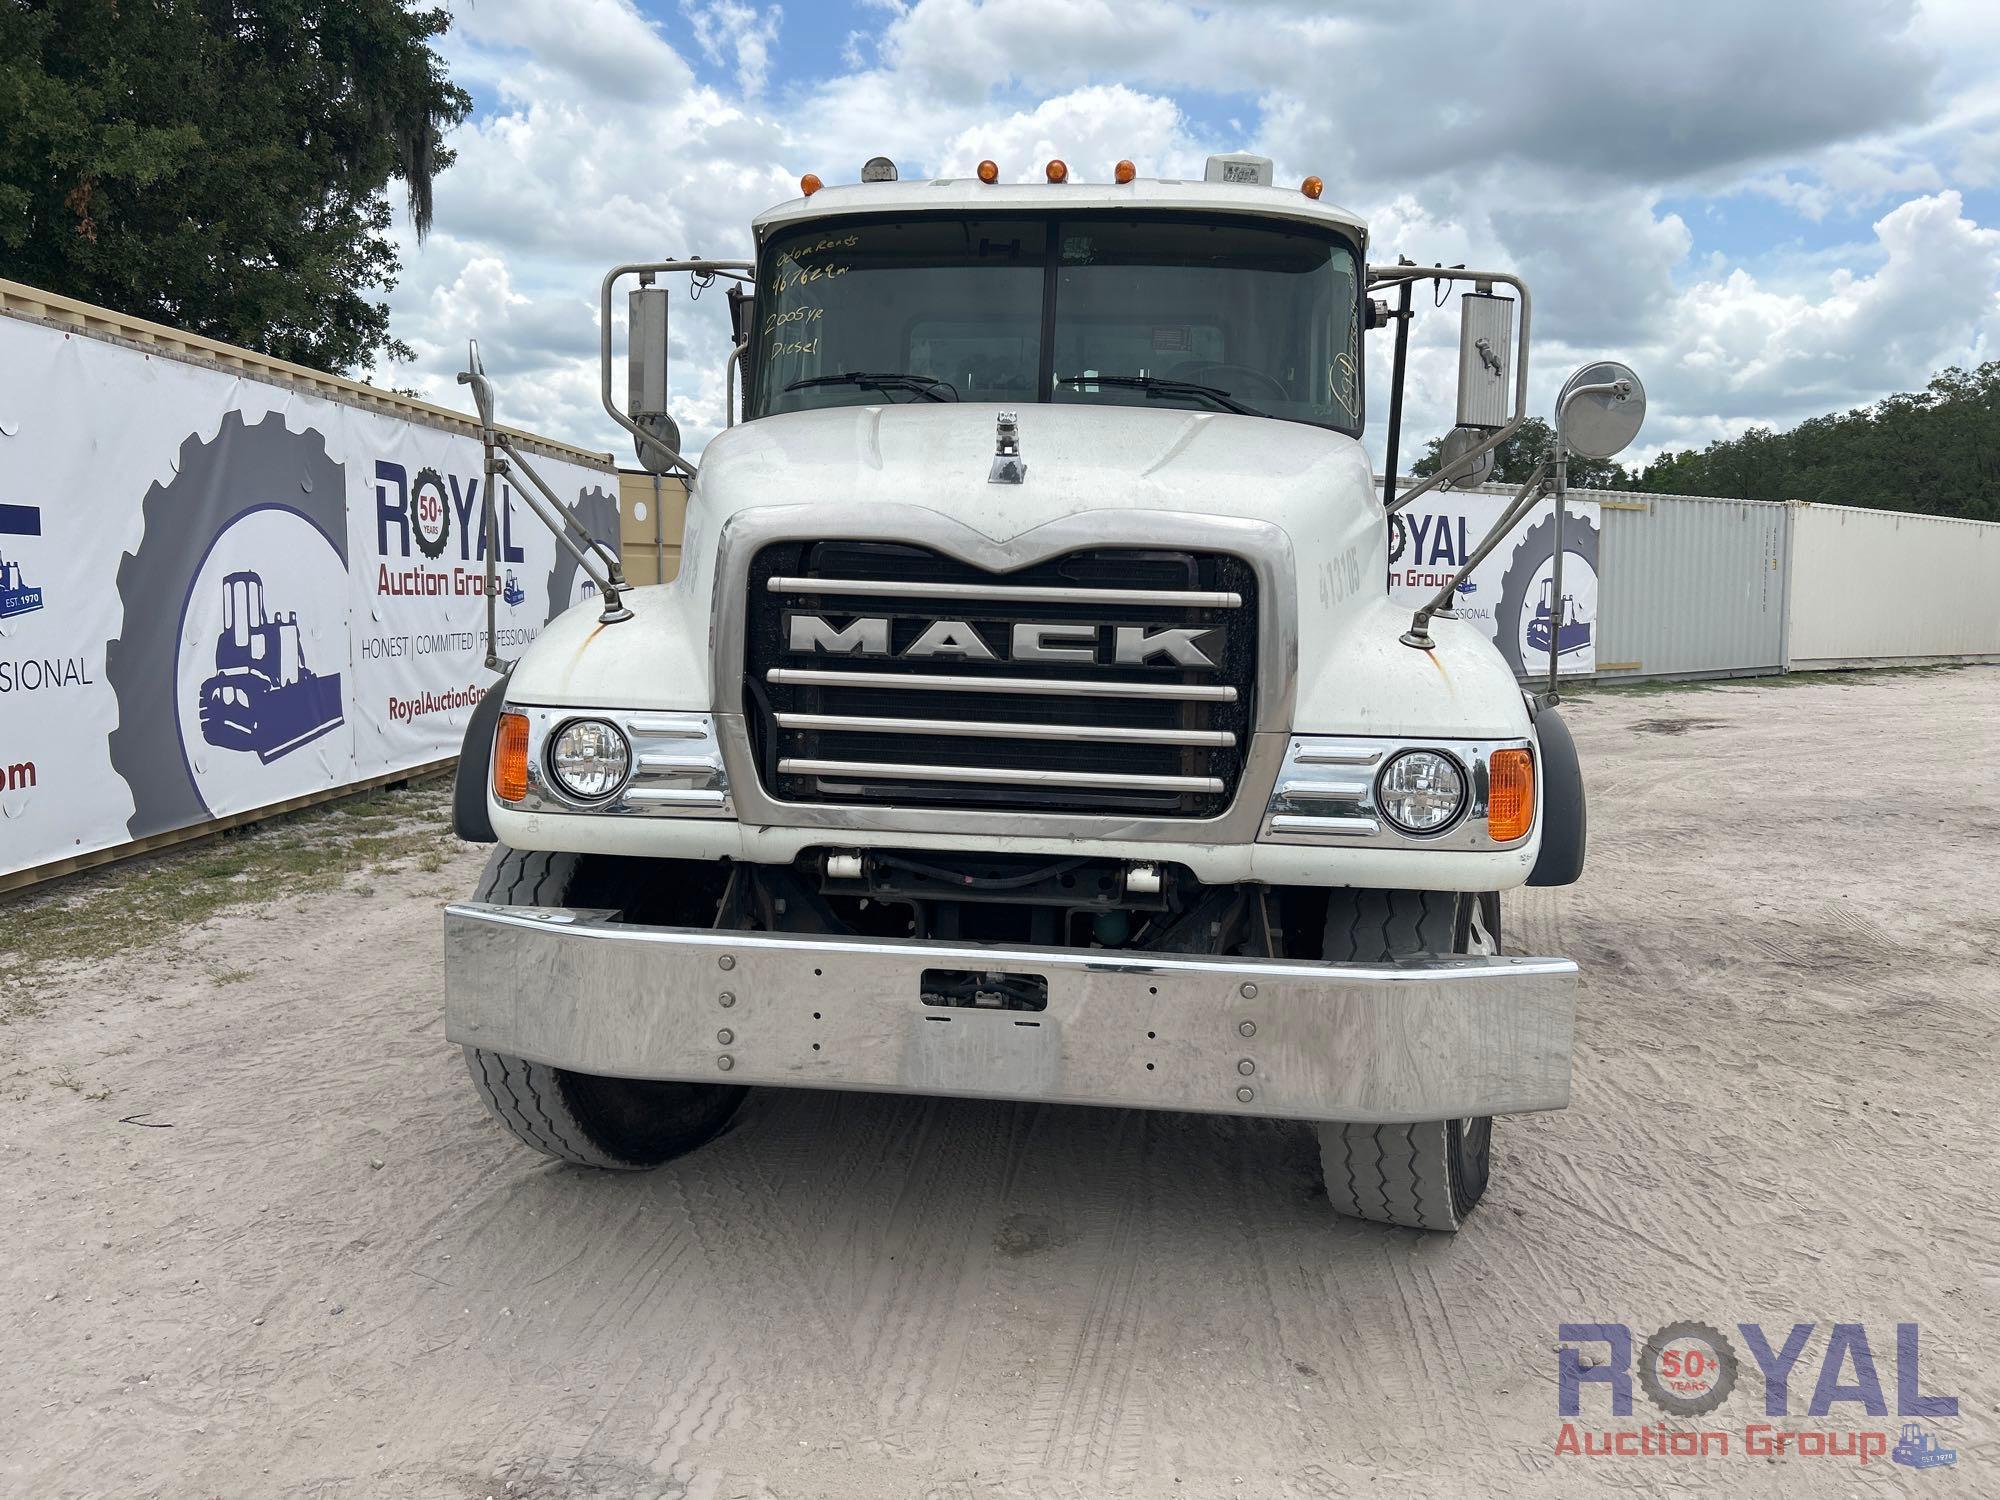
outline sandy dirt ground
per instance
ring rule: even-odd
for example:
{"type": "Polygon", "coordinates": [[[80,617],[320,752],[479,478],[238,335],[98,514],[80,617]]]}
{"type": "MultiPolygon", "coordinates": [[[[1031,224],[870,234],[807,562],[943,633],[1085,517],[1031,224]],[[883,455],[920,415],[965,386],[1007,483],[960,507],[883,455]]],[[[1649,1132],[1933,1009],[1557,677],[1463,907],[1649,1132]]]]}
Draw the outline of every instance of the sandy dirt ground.
{"type": "MultiPolygon", "coordinates": [[[[1493,1191],[1456,1239],[1339,1221],[1325,1203],[1309,1131],[1295,1125],[1085,1109],[770,1091],[714,1147],[650,1176],[561,1169],[519,1147],[486,1117],[440,1027],[439,904],[471,889],[485,852],[211,919],[193,946],[249,978],[218,984],[212,961],[133,955],[44,982],[45,1013],[0,1026],[0,1492],[8,1496],[895,1497],[1287,1496],[1629,1493],[2000,1493],[1994,1440],[2000,992],[2000,670],[1591,697],[1571,707],[1593,799],[1591,866],[1579,887],[1507,898],[1508,949],[1574,955],[1584,967],[1571,1110],[1500,1124],[1493,1191]],[[1791,1399],[1798,1428],[1832,1322],[1868,1325],[1892,1411],[1879,1421],[1839,1406],[1831,1426],[1894,1429],[1893,1324],[1921,1324],[1924,1389],[1959,1396],[1961,1416],[1929,1424],[1960,1456],[1951,1470],[1741,1454],[1742,1428],[1763,1418],[1755,1373],[1703,1427],[1738,1438],[1726,1460],[1558,1456],[1557,1325],[1618,1320],[1644,1334],[1674,1319],[1817,1325],[1791,1399]]],[[[1584,1426],[1637,1429],[1659,1413],[1613,1422],[1594,1387],[1584,1426]]]]}

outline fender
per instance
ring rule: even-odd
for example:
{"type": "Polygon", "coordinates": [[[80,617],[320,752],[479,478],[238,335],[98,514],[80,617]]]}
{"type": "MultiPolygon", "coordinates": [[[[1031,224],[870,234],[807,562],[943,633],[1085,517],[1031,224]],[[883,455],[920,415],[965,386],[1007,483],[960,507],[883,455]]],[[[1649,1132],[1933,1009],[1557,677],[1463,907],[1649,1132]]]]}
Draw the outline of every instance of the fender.
{"type": "Polygon", "coordinates": [[[1587,840],[1587,813],[1585,791],[1577,752],[1570,732],[1554,707],[1542,707],[1534,718],[1542,758],[1544,806],[1542,816],[1543,828],[1538,858],[1526,884],[1538,887],[1568,885],[1577,881],[1583,869],[1587,840]]]}
{"type": "Polygon", "coordinates": [[[511,663],[475,706],[469,720],[455,775],[453,799],[453,826],[457,837],[466,842],[491,844],[499,842],[490,822],[486,791],[490,777],[492,750],[497,730],[497,720],[505,699],[505,691],[514,669],[511,663]]]}

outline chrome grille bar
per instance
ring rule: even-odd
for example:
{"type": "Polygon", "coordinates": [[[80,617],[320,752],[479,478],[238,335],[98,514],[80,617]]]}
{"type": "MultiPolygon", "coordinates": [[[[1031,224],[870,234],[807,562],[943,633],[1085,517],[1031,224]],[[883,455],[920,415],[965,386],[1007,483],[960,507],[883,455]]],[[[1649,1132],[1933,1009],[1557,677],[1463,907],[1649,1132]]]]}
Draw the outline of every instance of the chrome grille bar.
{"type": "Polygon", "coordinates": [[[1064,771],[1031,768],[975,767],[789,758],[778,761],[780,774],[969,782],[1035,787],[1075,787],[1215,793],[1225,789],[1219,777],[1173,776],[1064,771]]]}
{"type": "Polygon", "coordinates": [[[851,733],[876,733],[1025,739],[1172,745],[1226,748],[1237,744],[1237,735],[1228,731],[1052,724],[1012,721],[974,721],[778,712],[773,716],[779,728],[851,733]]]}
{"type": "Polygon", "coordinates": [[[1093,697],[1149,698],[1226,703],[1237,701],[1237,688],[1225,685],[1127,682],[1109,682],[1086,679],[1017,678],[773,668],[764,673],[768,684],[832,687],[846,686],[941,691],[1093,697]]]}
{"type": "Polygon", "coordinates": [[[1237,592],[1102,588],[1066,586],[1027,586],[910,582],[876,579],[839,579],[775,576],[768,579],[766,588],[775,593],[993,601],[1004,603],[1070,603],[1215,608],[1242,608],[1242,596],[1237,592]]]}

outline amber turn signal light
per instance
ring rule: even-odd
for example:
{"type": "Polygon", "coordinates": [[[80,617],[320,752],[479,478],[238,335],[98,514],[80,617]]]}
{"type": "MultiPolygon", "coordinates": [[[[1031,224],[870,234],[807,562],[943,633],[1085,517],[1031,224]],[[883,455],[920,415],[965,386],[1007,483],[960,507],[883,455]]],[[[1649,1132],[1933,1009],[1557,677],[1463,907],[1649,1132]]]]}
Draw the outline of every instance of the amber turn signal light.
{"type": "Polygon", "coordinates": [[[977,176],[982,183],[991,185],[997,182],[999,170],[996,162],[989,159],[980,161],[977,168],[977,176]]]}
{"type": "Polygon", "coordinates": [[[529,728],[526,716],[512,712],[503,712],[499,718],[493,758],[493,788],[496,799],[506,803],[517,803],[526,796],[528,788],[528,754],[529,728]]]}
{"type": "Polygon", "coordinates": [[[1532,753],[1528,749],[1507,748],[1494,751],[1489,759],[1488,835],[1496,843],[1512,842],[1526,836],[1534,822],[1535,795],[1532,753]]]}
{"type": "Polygon", "coordinates": [[[1120,160],[1116,165],[1114,172],[1115,179],[1118,184],[1130,184],[1136,177],[1136,166],[1131,160],[1120,160]]]}
{"type": "Polygon", "coordinates": [[[1046,166],[1046,176],[1049,183],[1060,184],[1066,182],[1068,174],[1068,169],[1066,163],[1060,159],[1052,159],[1046,166]]]}
{"type": "Polygon", "coordinates": [[[805,173],[800,180],[800,187],[803,195],[809,197],[819,191],[823,185],[822,181],[815,173],[805,173]]]}

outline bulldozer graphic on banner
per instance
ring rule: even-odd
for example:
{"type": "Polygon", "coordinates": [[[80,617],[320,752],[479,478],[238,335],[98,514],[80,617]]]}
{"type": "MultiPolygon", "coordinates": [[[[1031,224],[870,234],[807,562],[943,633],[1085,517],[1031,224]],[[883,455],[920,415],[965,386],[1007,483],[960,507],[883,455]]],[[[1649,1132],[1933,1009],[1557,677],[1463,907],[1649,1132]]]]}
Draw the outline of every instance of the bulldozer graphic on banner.
{"type": "Polygon", "coordinates": [[[1573,594],[1564,593],[1559,616],[1554,608],[1553,580],[1542,580],[1540,599],[1526,629],[1526,640],[1533,651],[1546,653],[1554,630],[1558,654],[1567,654],[1585,649],[1591,641],[1591,623],[1577,618],[1577,601],[1573,594]]]}
{"type": "Polygon", "coordinates": [[[256,572],[242,571],[225,576],[225,621],[216,646],[216,671],[200,688],[199,715],[203,739],[218,748],[255,753],[266,765],[339,726],[343,721],[340,674],[316,675],[305,662],[297,613],[273,618],[266,613],[263,581],[256,572]]]}

